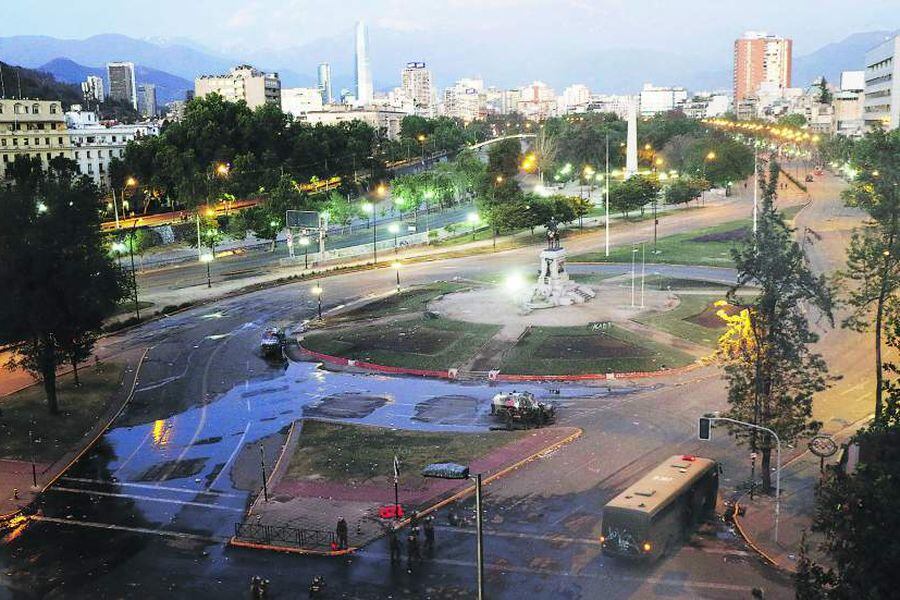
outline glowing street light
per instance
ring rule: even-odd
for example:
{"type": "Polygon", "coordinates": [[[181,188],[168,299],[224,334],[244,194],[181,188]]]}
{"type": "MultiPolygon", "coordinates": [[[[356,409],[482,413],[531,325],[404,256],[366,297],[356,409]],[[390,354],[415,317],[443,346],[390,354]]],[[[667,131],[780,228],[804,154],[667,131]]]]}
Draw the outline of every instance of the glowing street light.
{"type": "Polygon", "coordinates": [[[373,238],[373,264],[377,264],[377,223],[375,217],[375,205],[369,202],[366,202],[361,205],[362,210],[370,216],[373,238]]]}
{"type": "Polygon", "coordinates": [[[308,269],[308,249],[311,241],[309,237],[303,235],[299,240],[300,245],[304,247],[305,269],[308,269]]]}
{"type": "Polygon", "coordinates": [[[471,227],[472,238],[474,241],[475,234],[475,230],[476,226],[480,223],[480,217],[478,213],[473,211],[467,214],[467,221],[471,227]]]}
{"type": "Polygon", "coordinates": [[[200,262],[206,264],[207,282],[209,288],[211,288],[211,277],[210,264],[214,259],[213,253],[205,253],[200,256],[200,262]]]}
{"type": "Polygon", "coordinates": [[[318,318],[322,320],[322,297],[323,289],[317,282],[310,290],[313,296],[317,298],[318,310],[318,318]]]}
{"type": "Polygon", "coordinates": [[[394,243],[395,255],[398,251],[398,236],[400,229],[399,223],[395,222],[389,224],[388,231],[393,234],[394,238],[394,243]]]}

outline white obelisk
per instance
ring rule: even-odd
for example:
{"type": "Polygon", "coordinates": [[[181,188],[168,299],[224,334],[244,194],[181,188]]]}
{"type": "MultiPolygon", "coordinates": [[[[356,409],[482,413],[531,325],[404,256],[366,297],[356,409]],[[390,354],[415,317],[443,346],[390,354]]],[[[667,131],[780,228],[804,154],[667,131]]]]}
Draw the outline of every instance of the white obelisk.
{"type": "Polygon", "coordinates": [[[629,103],[627,125],[626,164],[624,175],[626,179],[636,174],[638,170],[637,139],[637,99],[633,97],[629,103]]]}

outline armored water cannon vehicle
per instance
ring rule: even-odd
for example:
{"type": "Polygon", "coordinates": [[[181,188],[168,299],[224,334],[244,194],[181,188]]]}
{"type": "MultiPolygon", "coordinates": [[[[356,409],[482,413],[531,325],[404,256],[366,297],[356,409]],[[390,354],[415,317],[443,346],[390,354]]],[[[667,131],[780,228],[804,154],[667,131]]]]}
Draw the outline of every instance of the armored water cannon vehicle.
{"type": "Polygon", "coordinates": [[[532,426],[539,427],[553,421],[556,415],[556,406],[551,402],[544,402],[537,400],[533,394],[527,391],[519,392],[515,391],[509,392],[502,392],[495,395],[491,403],[491,414],[504,422],[511,429],[515,423],[521,423],[528,427],[532,426]]]}

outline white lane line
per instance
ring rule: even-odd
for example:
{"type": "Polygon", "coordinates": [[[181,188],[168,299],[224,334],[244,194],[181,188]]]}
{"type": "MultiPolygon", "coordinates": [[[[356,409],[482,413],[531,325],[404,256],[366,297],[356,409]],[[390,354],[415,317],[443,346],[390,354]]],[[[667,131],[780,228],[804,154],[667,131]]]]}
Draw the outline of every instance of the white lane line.
{"type": "MultiPolygon", "coordinates": [[[[207,490],[212,490],[216,485],[219,480],[228,470],[238,454],[243,447],[246,436],[251,426],[251,421],[248,421],[244,430],[234,450],[214,480],[207,488],[207,490]]],[[[220,492],[212,491],[215,493],[222,493],[220,492]]]]}
{"type": "Polygon", "coordinates": [[[65,525],[74,525],[78,526],[110,530],[124,531],[133,533],[150,534],[154,535],[184,539],[190,539],[217,543],[226,541],[226,538],[221,538],[183,532],[151,529],[88,521],[83,521],[44,516],[35,515],[29,517],[29,520],[65,525]]]}
{"type": "MultiPolygon", "coordinates": [[[[608,571],[600,572],[590,572],[583,570],[576,572],[554,569],[535,567],[528,567],[505,564],[485,563],[485,569],[503,574],[512,573],[531,575],[602,580],[611,582],[620,581],[671,587],[679,589],[687,588],[692,589],[719,590],[750,593],[754,587],[726,583],[686,580],[679,578],[624,576],[612,574],[608,571]]],[[[475,563],[471,561],[436,558],[428,558],[429,563],[471,568],[475,568],[475,563]]],[[[390,559],[389,554],[369,551],[365,551],[364,556],[386,561],[390,559]]]]}
{"type": "Polygon", "coordinates": [[[223,497],[228,497],[239,498],[244,496],[238,494],[215,491],[206,491],[194,489],[166,486],[119,481],[102,480],[72,477],[61,477],[62,480],[84,483],[88,483],[112,485],[167,491],[198,495],[213,495],[223,497]]]}
{"type": "Polygon", "coordinates": [[[50,491],[74,493],[140,500],[180,505],[185,506],[193,506],[211,509],[243,513],[243,508],[236,508],[205,503],[161,498],[143,495],[106,492],[74,488],[69,488],[57,486],[50,488],[50,491]]]}

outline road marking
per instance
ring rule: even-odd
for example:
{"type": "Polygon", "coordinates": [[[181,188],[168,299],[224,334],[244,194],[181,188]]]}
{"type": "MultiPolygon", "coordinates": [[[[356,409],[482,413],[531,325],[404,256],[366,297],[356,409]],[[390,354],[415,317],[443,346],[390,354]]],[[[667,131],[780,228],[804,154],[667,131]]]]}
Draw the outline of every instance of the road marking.
{"type": "MultiPolygon", "coordinates": [[[[234,460],[239,452],[243,447],[245,439],[251,425],[251,421],[248,420],[245,428],[234,450],[214,480],[207,488],[207,490],[211,490],[216,484],[221,476],[226,473],[231,464],[234,460]]],[[[213,493],[219,493],[218,491],[213,493]]]]}
{"type": "Polygon", "coordinates": [[[98,522],[74,520],[52,517],[36,515],[28,517],[30,520],[65,525],[74,525],[84,527],[112,530],[123,531],[134,533],[148,534],[183,539],[191,539],[218,543],[226,541],[226,538],[221,538],[183,532],[148,529],[150,528],[132,527],[98,522]]]}
{"type": "Polygon", "coordinates": [[[147,484],[120,481],[102,480],[72,477],[62,477],[61,479],[75,482],[114,485],[176,492],[190,494],[198,494],[213,495],[223,497],[241,498],[244,495],[217,491],[204,490],[147,484]]]}
{"type": "MultiPolygon", "coordinates": [[[[622,581],[659,586],[666,586],[681,589],[685,588],[742,592],[750,593],[754,587],[727,583],[709,582],[659,577],[645,577],[621,575],[612,575],[609,571],[599,572],[587,572],[583,570],[578,572],[528,566],[529,567],[506,564],[485,563],[485,569],[503,574],[511,573],[574,578],[614,581],[622,581]]],[[[428,563],[474,568],[476,562],[452,559],[428,558],[428,563]]],[[[389,554],[368,551],[364,551],[359,554],[385,561],[391,560],[389,554]]]]}
{"type": "Polygon", "coordinates": [[[198,502],[159,498],[150,496],[109,492],[105,492],[92,490],[56,486],[47,491],[52,491],[74,493],[140,500],[188,506],[192,506],[243,513],[243,508],[237,508],[198,502]]]}

